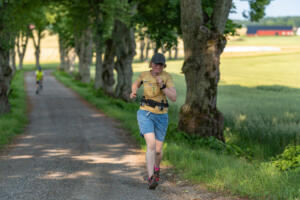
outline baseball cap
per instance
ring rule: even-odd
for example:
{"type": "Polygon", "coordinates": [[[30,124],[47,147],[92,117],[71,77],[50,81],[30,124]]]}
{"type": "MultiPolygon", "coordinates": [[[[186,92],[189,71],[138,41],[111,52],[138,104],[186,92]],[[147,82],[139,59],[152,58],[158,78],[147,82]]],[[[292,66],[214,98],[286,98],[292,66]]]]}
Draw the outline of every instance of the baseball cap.
{"type": "Polygon", "coordinates": [[[163,54],[159,53],[155,53],[152,57],[151,62],[155,63],[156,64],[165,64],[165,58],[163,54]]]}

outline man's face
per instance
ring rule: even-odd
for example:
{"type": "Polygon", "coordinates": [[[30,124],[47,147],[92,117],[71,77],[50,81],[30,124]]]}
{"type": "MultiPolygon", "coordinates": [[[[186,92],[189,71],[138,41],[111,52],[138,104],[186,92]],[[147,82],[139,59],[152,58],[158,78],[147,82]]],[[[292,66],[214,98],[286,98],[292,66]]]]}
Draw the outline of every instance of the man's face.
{"type": "Polygon", "coordinates": [[[151,67],[153,72],[157,74],[159,74],[163,71],[164,65],[165,64],[159,63],[155,64],[157,63],[151,63],[151,67]]]}

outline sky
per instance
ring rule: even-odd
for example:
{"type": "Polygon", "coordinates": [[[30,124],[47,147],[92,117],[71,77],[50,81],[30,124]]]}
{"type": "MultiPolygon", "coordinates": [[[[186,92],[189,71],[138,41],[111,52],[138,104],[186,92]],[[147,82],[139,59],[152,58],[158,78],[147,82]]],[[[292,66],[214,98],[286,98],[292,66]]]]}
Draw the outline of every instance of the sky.
{"type": "MultiPolygon", "coordinates": [[[[300,0],[273,0],[266,8],[266,13],[265,17],[270,17],[289,16],[300,16],[300,0]]],[[[243,18],[242,13],[244,10],[249,11],[249,3],[245,0],[233,0],[237,8],[236,11],[237,13],[234,14],[230,14],[229,18],[232,19],[238,19],[242,20],[246,18],[243,18]]]]}

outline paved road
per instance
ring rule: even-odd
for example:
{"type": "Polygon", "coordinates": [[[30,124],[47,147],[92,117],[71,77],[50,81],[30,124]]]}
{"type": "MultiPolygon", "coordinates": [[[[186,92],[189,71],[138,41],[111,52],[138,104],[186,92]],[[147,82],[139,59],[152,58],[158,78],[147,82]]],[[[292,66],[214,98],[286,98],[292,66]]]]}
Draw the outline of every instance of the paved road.
{"type": "Polygon", "coordinates": [[[161,189],[152,192],[146,188],[146,182],[142,179],[145,172],[139,153],[133,146],[129,144],[121,130],[117,128],[118,124],[84,103],[72,92],[56,81],[54,77],[47,74],[44,81],[44,89],[40,95],[35,95],[34,88],[34,78],[33,73],[27,73],[26,78],[27,90],[31,107],[31,111],[29,115],[30,123],[25,134],[18,139],[8,150],[0,155],[0,200],[105,200],[135,200],[147,199],[151,200],[166,199],[159,194],[161,189]]]}

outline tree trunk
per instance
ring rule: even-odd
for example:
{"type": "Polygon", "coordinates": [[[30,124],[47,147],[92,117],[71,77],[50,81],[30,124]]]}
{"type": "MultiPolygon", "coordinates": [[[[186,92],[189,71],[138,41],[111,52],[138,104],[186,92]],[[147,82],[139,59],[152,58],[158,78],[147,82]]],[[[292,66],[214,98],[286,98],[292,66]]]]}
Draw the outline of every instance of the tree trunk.
{"type": "Polygon", "coordinates": [[[113,96],[113,87],[115,82],[114,77],[113,71],[114,67],[115,49],[115,47],[112,39],[108,39],[106,42],[106,47],[103,65],[102,72],[101,76],[103,85],[103,91],[109,95],[113,96]]]}
{"type": "Polygon", "coordinates": [[[21,33],[17,39],[17,44],[16,42],[17,49],[19,60],[19,69],[22,70],[23,68],[23,62],[27,47],[29,37],[28,34],[24,33],[21,33]]]}
{"type": "Polygon", "coordinates": [[[171,47],[168,51],[168,59],[171,60],[172,60],[172,51],[171,47]]]}
{"type": "Polygon", "coordinates": [[[59,45],[60,59],[59,71],[60,70],[65,71],[66,66],[66,62],[64,61],[66,61],[67,53],[64,47],[63,42],[63,41],[59,35],[58,41],[59,45]]]}
{"type": "Polygon", "coordinates": [[[40,52],[41,52],[40,48],[41,42],[42,32],[38,31],[37,32],[37,41],[35,41],[35,38],[33,34],[32,33],[32,38],[35,49],[35,53],[36,67],[39,67],[40,65],[40,52]]]}
{"type": "Polygon", "coordinates": [[[175,54],[174,55],[174,59],[177,60],[178,58],[178,46],[177,44],[174,48],[175,54]]]}
{"type": "Polygon", "coordinates": [[[140,61],[144,61],[144,56],[145,42],[144,38],[140,40],[140,61]]]}
{"type": "Polygon", "coordinates": [[[36,65],[36,67],[39,67],[40,65],[40,46],[38,46],[35,50],[36,65]]]}
{"type": "Polygon", "coordinates": [[[82,31],[82,33],[80,37],[76,37],[75,44],[76,48],[76,52],[79,58],[79,70],[80,80],[85,83],[89,83],[90,81],[90,66],[92,63],[93,50],[93,46],[92,33],[90,29],[89,28],[87,29],[82,31]]]}
{"type": "Polygon", "coordinates": [[[15,44],[13,44],[13,47],[10,51],[10,65],[12,70],[12,74],[16,74],[15,73],[17,69],[16,68],[16,55],[15,48],[15,44]]]}
{"type": "Polygon", "coordinates": [[[69,73],[71,73],[75,71],[75,65],[76,53],[74,49],[75,48],[70,48],[72,49],[68,49],[68,52],[66,62],[65,68],[64,70],[69,73]]]}
{"type": "MultiPolygon", "coordinates": [[[[178,127],[181,130],[191,134],[196,134],[202,137],[206,137],[213,136],[222,141],[224,141],[223,131],[224,121],[223,116],[216,106],[217,102],[217,88],[220,76],[219,64],[220,62],[220,56],[226,44],[226,40],[223,34],[225,24],[222,25],[213,21],[215,27],[211,30],[206,27],[203,22],[203,13],[200,1],[190,0],[181,1],[181,25],[183,36],[185,58],[182,70],[185,75],[187,90],[185,104],[181,107],[178,127]]],[[[218,10],[220,15],[227,15],[225,16],[218,16],[218,19],[222,19],[226,16],[226,20],[231,6],[225,12],[218,10]]],[[[224,1],[216,0],[216,5],[220,4],[226,4],[232,2],[227,0],[224,1]]]]}
{"type": "Polygon", "coordinates": [[[155,45],[153,45],[153,42],[152,45],[153,46],[155,47],[153,49],[154,54],[157,53],[158,53],[159,48],[157,44],[155,42],[155,45]]]}
{"type": "Polygon", "coordinates": [[[7,2],[4,2],[2,6],[0,6],[0,115],[6,113],[10,111],[10,105],[8,100],[10,84],[12,76],[12,70],[9,65],[9,47],[8,43],[10,35],[9,31],[6,30],[6,26],[5,22],[7,22],[4,16],[8,13],[6,13],[7,2]]]}
{"type": "Polygon", "coordinates": [[[146,47],[145,59],[148,60],[149,56],[149,50],[151,49],[150,45],[150,41],[148,39],[146,47]]]}
{"type": "Polygon", "coordinates": [[[95,46],[96,50],[96,65],[95,80],[94,85],[95,89],[98,89],[103,88],[103,81],[102,77],[103,69],[103,58],[102,60],[104,41],[103,43],[103,38],[104,30],[103,21],[102,16],[101,18],[102,12],[98,9],[96,7],[95,14],[96,12],[96,16],[95,23],[96,27],[94,35],[95,46]]]}
{"type": "Polygon", "coordinates": [[[129,101],[131,100],[129,95],[130,95],[131,90],[132,78],[133,73],[132,70],[132,62],[135,55],[136,54],[135,49],[136,47],[133,28],[127,27],[125,24],[118,20],[116,20],[115,24],[117,29],[114,36],[113,37],[115,40],[117,51],[117,61],[115,67],[117,71],[118,79],[118,80],[115,92],[115,96],[124,100],[128,102],[129,101]]]}
{"type": "Polygon", "coordinates": [[[69,47],[65,47],[64,42],[59,36],[59,45],[60,59],[60,63],[59,70],[61,70],[68,73],[72,72],[74,69],[74,64],[76,56],[76,55],[73,49],[69,47]]]}
{"type": "Polygon", "coordinates": [[[102,75],[103,67],[102,55],[103,55],[101,43],[100,45],[100,42],[97,42],[96,47],[96,68],[95,79],[95,83],[94,87],[97,89],[99,89],[103,87],[103,84],[101,76],[102,75]]]}
{"type": "MultiPolygon", "coordinates": [[[[9,65],[9,50],[4,49],[0,47],[0,115],[2,114],[10,111],[10,105],[8,101],[9,89],[12,76],[12,70],[9,65]]],[[[0,26],[0,32],[2,31],[0,26]]]]}
{"type": "Polygon", "coordinates": [[[18,58],[19,56],[19,69],[22,70],[23,68],[23,66],[24,54],[19,54],[18,58]]]}

